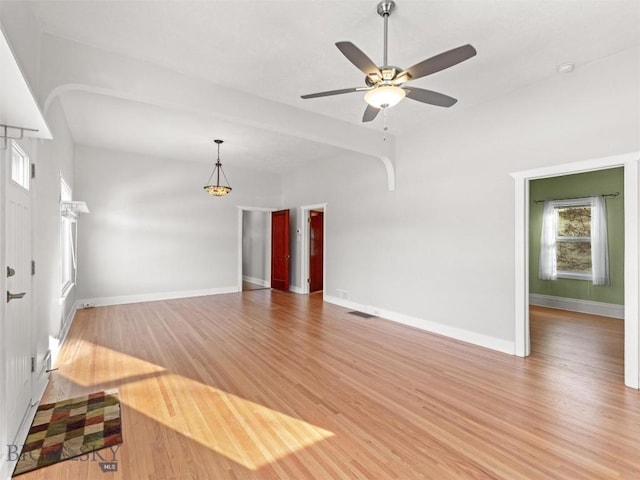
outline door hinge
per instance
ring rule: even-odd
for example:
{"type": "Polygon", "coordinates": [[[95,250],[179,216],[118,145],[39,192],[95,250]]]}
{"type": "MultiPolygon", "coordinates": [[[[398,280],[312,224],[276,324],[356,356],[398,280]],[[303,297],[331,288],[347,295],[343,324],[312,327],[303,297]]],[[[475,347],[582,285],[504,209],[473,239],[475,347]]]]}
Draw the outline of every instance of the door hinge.
{"type": "Polygon", "coordinates": [[[36,271],[36,264],[35,260],[32,260],[31,263],[31,275],[35,275],[36,271]]]}
{"type": "Polygon", "coordinates": [[[310,283],[310,278],[307,278],[307,283],[310,283]]]}
{"type": "Polygon", "coordinates": [[[33,162],[31,165],[31,179],[35,179],[36,177],[36,166],[33,162]]]}
{"type": "Polygon", "coordinates": [[[31,359],[31,373],[34,373],[36,370],[36,358],[32,356],[31,359]]]}
{"type": "Polygon", "coordinates": [[[311,217],[308,217],[307,220],[308,223],[311,223],[311,217]]]}

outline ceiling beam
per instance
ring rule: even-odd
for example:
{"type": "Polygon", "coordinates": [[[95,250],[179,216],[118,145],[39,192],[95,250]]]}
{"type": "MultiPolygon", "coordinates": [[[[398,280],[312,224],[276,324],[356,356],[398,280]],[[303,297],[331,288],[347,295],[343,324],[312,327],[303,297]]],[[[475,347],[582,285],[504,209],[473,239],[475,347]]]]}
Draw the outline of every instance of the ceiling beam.
{"type": "Polygon", "coordinates": [[[381,132],[277,102],[185,75],[148,62],[134,59],[45,33],[43,41],[41,81],[40,86],[41,98],[46,112],[53,99],[66,91],[79,90],[94,92],[170,109],[207,115],[266,130],[330,145],[374,157],[383,163],[387,176],[388,190],[395,190],[395,137],[387,134],[385,141],[381,132]]]}

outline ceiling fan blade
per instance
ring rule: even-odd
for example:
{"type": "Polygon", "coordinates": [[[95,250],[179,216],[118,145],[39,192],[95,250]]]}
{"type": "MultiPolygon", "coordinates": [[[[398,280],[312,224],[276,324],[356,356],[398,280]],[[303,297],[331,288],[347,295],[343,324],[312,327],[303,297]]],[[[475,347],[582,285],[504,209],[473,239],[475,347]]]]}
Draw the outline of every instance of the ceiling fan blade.
{"type": "Polygon", "coordinates": [[[433,105],[444,107],[450,107],[456,103],[457,99],[451,97],[440,93],[424,89],[411,87],[404,88],[406,93],[406,97],[416,101],[433,105]]]}
{"type": "Polygon", "coordinates": [[[382,76],[379,69],[367,55],[351,42],[343,41],[335,44],[347,59],[366,75],[376,74],[381,77],[382,76]]]}
{"type": "Polygon", "coordinates": [[[468,44],[463,46],[455,48],[425,60],[407,69],[399,74],[398,77],[408,73],[410,80],[420,78],[432,74],[450,67],[462,62],[478,54],[473,46],[468,44]]]}
{"type": "Polygon", "coordinates": [[[367,105],[363,115],[362,122],[369,122],[375,119],[378,113],[379,113],[379,109],[374,107],[370,105],[367,105]]]}
{"type": "Polygon", "coordinates": [[[304,95],[301,96],[302,99],[318,98],[319,97],[329,96],[350,93],[351,93],[363,90],[359,87],[357,88],[351,88],[336,90],[322,92],[304,95]]]}

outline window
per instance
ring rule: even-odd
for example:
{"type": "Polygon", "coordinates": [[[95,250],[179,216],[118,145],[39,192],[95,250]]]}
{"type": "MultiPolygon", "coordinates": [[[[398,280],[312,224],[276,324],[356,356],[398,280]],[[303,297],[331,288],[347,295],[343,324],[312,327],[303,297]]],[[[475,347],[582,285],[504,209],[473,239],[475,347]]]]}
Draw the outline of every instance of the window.
{"type": "Polygon", "coordinates": [[[29,158],[22,150],[15,141],[11,141],[11,179],[26,190],[29,190],[30,186],[30,163],[29,158]]]}
{"type": "Polygon", "coordinates": [[[553,280],[560,278],[591,280],[595,286],[609,283],[606,204],[602,196],[575,199],[546,201],[544,206],[539,267],[539,278],[546,280],[553,280]]]}
{"type": "Polygon", "coordinates": [[[74,215],[66,209],[62,208],[62,202],[72,200],[72,191],[61,175],[60,193],[61,207],[61,220],[60,229],[61,249],[60,253],[61,261],[61,297],[65,298],[75,283],[76,269],[74,224],[76,219],[74,215]]]}
{"type": "Polygon", "coordinates": [[[556,223],[556,244],[557,276],[561,278],[574,278],[590,280],[592,275],[591,240],[591,205],[555,207],[556,223]]]}

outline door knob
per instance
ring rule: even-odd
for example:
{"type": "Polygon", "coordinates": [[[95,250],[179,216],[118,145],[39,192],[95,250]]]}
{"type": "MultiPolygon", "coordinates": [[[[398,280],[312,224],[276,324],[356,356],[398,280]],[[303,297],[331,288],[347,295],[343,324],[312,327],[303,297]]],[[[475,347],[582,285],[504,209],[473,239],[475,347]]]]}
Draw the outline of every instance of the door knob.
{"type": "Polygon", "coordinates": [[[26,294],[26,292],[23,292],[14,294],[8,291],[7,292],[7,303],[15,299],[19,299],[23,298],[26,294]]]}
{"type": "Polygon", "coordinates": [[[7,267],[6,266],[7,270],[6,276],[9,277],[14,276],[15,274],[15,270],[12,268],[8,266],[7,267]]]}

